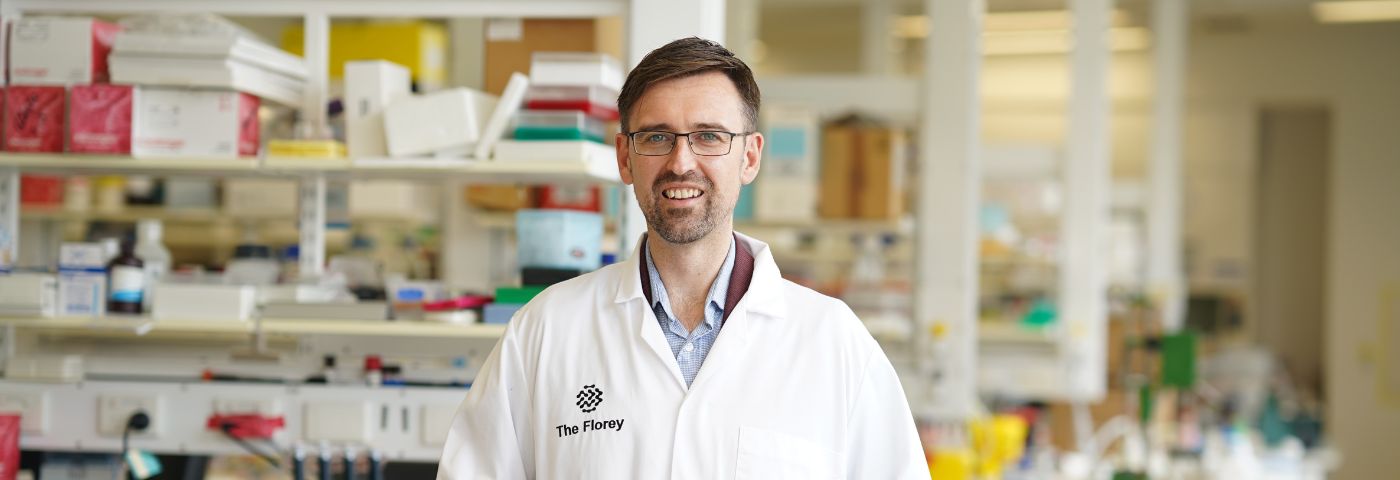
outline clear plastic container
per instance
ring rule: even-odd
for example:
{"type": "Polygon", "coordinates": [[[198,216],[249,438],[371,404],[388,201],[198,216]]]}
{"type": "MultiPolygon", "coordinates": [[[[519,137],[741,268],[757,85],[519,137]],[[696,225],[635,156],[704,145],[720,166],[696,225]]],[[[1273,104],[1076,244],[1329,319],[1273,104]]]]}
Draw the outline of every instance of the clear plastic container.
{"type": "Polygon", "coordinates": [[[142,219],[138,224],[135,255],[144,261],[144,270],[148,292],[143,298],[143,307],[149,310],[153,305],[154,296],[153,291],[155,286],[162,281],[171,271],[172,257],[171,253],[162,243],[163,226],[161,220],[151,219],[142,219]]]}
{"type": "Polygon", "coordinates": [[[603,122],[578,111],[520,111],[514,121],[514,139],[521,140],[589,140],[605,143],[607,128],[603,122]]]}
{"type": "Polygon", "coordinates": [[[533,110],[548,110],[581,111],[593,117],[608,121],[617,120],[619,116],[616,104],[618,93],[602,86],[533,86],[528,89],[524,100],[526,108],[533,110]]]}
{"type": "Polygon", "coordinates": [[[262,245],[244,244],[236,246],[234,258],[227,265],[225,271],[225,277],[228,283],[238,285],[250,285],[259,286],[276,284],[280,270],[278,262],[273,259],[269,247],[262,245]]]}

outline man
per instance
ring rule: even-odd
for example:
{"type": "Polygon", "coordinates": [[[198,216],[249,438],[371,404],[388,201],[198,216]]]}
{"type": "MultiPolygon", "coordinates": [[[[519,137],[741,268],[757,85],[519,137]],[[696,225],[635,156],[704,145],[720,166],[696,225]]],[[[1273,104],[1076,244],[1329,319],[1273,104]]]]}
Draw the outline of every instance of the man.
{"type": "Polygon", "coordinates": [[[484,365],[452,424],[439,469],[439,479],[595,478],[624,479],[928,478],[928,471],[906,399],[890,362],[846,305],[782,279],[766,244],[733,232],[732,212],[741,187],[758,175],[764,138],[756,129],[760,95],[749,68],[722,45],[689,37],[654,50],[629,74],[619,98],[622,133],[615,139],[621,180],[632,186],[649,228],[630,260],[549,288],[518,312],[484,365]]]}

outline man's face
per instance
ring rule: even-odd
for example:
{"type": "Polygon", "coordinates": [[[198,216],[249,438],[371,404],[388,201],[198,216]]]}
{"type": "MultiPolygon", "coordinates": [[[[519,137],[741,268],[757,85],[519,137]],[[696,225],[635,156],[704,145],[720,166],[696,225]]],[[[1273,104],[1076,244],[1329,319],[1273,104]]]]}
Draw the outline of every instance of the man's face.
{"type": "MultiPolygon", "coordinates": [[[[634,152],[631,139],[626,134],[617,134],[617,157],[622,181],[631,185],[651,230],[668,242],[675,244],[688,244],[704,238],[720,226],[731,227],[732,215],[742,185],[752,182],[758,173],[763,139],[759,133],[733,137],[728,154],[713,156],[695,155],[688,138],[679,135],[669,154],[658,156],[640,155],[634,152]]],[[[743,133],[747,131],[742,101],[732,81],[720,71],[667,80],[651,85],[633,106],[629,121],[630,131],[660,131],[680,133],[707,131],[743,133]]]]}

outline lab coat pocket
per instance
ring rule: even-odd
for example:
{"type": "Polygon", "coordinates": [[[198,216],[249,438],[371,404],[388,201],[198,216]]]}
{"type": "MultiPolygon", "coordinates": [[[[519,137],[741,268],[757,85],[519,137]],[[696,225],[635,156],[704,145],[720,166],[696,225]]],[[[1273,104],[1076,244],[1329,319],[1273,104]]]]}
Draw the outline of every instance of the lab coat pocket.
{"type": "Polygon", "coordinates": [[[831,479],[840,477],[838,466],[839,462],[836,452],[804,438],[786,433],[761,428],[744,426],[740,427],[735,480],[758,479],[831,479]]]}

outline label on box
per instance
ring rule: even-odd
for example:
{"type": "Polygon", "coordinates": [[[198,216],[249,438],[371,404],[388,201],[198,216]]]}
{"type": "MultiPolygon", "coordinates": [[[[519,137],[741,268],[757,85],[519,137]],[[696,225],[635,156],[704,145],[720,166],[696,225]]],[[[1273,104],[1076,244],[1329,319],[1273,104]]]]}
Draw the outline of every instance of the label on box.
{"type": "Polygon", "coordinates": [[[243,156],[257,156],[260,140],[260,119],[258,113],[261,101],[258,97],[244,93],[238,93],[238,118],[239,124],[238,155],[243,156]]]}
{"type": "Polygon", "coordinates": [[[70,151],[78,153],[103,153],[122,154],[129,153],[131,149],[132,117],[133,99],[135,88],[130,86],[98,84],[76,86],[72,89],[70,103],[70,134],[69,141],[70,151]]]}
{"type": "Polygon", "coordinates": [[[488,42],[508,41],[513,42],[521,41],[523,38],[523,20],[519,18],[492,18],[487,20],[486,36],[488,42]]]}
{"type": "Polygon", "coordinates": [[[142,268],[127,266],[117,266],[112,269],[111,276],[111,288],[110,299],[114,301],[136,303],[140,303],[143,298],[146,275],[142,268]]]}
{"type": "Polygon", "coordinates": [[[105,305],[104,296],[106,277],[100,274],[78,273],[60,273],[59,290],[60,316],[99,316],[105,314],[105,305]]]}
{"type": "Polygon", "coordinates": [[[6,88],[6,101],[4,150],[14,152],[46,152],[57,153],[63,151],[64,110],[65,89],[61,87],[13,86],[6,88]]]}
{"type": "Polygon", "coordinates": [[[105,272],[106,260],[102,245],[95,243],[66,243],[61,245],[60,250],[59,268],[61,272],[92,272],[101,273],[105,272]]]}

